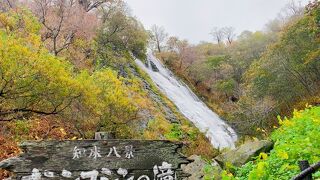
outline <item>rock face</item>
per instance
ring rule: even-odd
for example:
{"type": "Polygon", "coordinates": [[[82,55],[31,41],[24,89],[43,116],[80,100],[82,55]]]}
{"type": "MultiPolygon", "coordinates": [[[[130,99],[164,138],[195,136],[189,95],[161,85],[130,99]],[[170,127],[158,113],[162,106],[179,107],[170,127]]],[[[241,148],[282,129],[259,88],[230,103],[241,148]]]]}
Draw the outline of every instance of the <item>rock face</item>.
{"type": "MultiPolygon", "coordinates": [[[[182,171],[185,173],[191,174],[191,176],[183,180],[195,180],[204,179],[205,173],[205,167],[208,163],[203,160],[200,156],[196,155],[193,155],[188,158],[188,159],[193,161],[194,162],[187,164],[189,165],[182,165],[182,171]]],[[[213,166],[213,171],[212,173],[221,174],[220,173],[222,170],[218,163],[217,164],[215,160],[213,160],[211,164],[212,168],[213,166]]],[[[212,178],[214,175],[212,174],[212,178]]]]}
{"type": "Polygon", "coordinates": [[[202,179],[204,175],[204,171],[203,170],[206,164],[206,162],[205,161],[200,158],[202,157],[195,155],[193,155],[188,158],[188,159],[193,160],[193,162],[185,166],[182,166],[182,168],[183,172],[187,172],[192,175],[191,176],[187,178],[184,179],[186,180],[197,180],[202,179]]]}
{"type": "Polygon", "coordinates": [[[257,156],[262,152],[267,152],[271,150],[273,145],[272,141],[262,140],[260,141],[255,141],[246,143],[237,148],[233,150],[228,151],[216,157],[215,159],[221,166],[225,166],[226,163],[230,163],[234,165],[235,166],[240,166],[251,160],[252,160],[253,157],[257,156]]]}
{"type": "Polygon", "coordinates": [[[157,66],[151,61],[150,62],[151,67],[154,72],[159,72],[159,70],[157,66]]]}
{"type": "MultiPolygon", "coordinates": [[[[170,121],[172,123],[179,123],[179,121],[171,108],[161,99],[160,95],[153,91],[150,84],[144,79],[143,79],[133,66],[130,66],[129,69],[130,69],[132,74],[133,74],[142,81],[143,85],[143,88],[148,92],[148,96],[156,103],[158,107],[162,109],[165,114],[166,119],[170,121]]],[[[152,114],[149,112],[143,111],[145,112],[140,112],[142,116],[142,117],[146,117],[146,119],[152,119],[154,118],[152,114]]],[[[147,126],[147,121],[144,125],[142,123],[142,125],[145,129],[147,126]]],[[[147,62],[146,66],[148,64],[147,62]]]]}

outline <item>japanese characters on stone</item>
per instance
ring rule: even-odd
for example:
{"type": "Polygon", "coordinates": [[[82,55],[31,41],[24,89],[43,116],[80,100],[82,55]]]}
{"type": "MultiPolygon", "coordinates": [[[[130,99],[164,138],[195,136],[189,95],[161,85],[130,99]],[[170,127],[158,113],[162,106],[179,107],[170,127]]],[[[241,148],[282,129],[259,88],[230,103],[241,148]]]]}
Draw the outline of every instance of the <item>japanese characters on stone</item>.
{"type": "MultiPolygon", "coordinates": [[[[77,177],[70,171],[66,169],[62,169],[59,173],[46,170],[41,171],[34,167],[30,175],[22,177],[22,180],[39,180],[43,178],[47,178],[47,179],[60,177],[73,179],[78,180],[84,179],[97,180],[97,179],[104,180],[119,180],[119,178],[110,178],[113,177],[119,177],[126,180],[177,180],[177,176],[176,172],[172,169],[172,165],[167,162],[162,162],[162,164],[156,164],[150,168],[153,172],[153,177],[146,175],[141,175],[135,176],[134,174],[130,174],[128,169],[120,167],[115,170],[110,169],[106,167],[99,169],[95,169],[88,171],[82,171],[77,177]]],[[[104,156],[101,154],[105,154],[106,158],[114,157],[117,158],[133,159],[135,156],[134,152],[134,148],[132,145],[128,145],[121,149],[118,147],[113,146],[108,148],[108,152],[102,153],[100,147],[95,145],[88,148],[84,148],[76,146],[72,149],[72,154],[70,154],[70,159],[75,160],[82,158],[87,158],[92,161],[97,161],[104,156]]]]}

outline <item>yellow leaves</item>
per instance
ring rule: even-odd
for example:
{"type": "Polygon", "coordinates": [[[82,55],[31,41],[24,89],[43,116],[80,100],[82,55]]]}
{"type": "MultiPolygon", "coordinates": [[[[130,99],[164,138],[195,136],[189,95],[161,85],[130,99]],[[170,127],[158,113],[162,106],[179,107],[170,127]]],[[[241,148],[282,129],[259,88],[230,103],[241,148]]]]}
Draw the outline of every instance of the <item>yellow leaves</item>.
{"type": "Polygon", "coordinates": [[[9,11],[4,13],[0,13],[0,27],[3,26],[6,30],[8,33],[13,32],[22,36],[27,36],[31,34],[38,34],[40,30],[41,26],[37,19],[35,18],[31,12],[25,9],[15,9],[14,11],[12,10],[9,11]]]}
{"type": "Polygon", "coordinates": [[[158,133],[158,132],[150,130],[145,130],[143,133],[143,138],[147,140],[151,140],[160,139],[158,138],[162,135],[158,133]]]}
{"type": "MultiPolygon", "coordinates": [[[[221,174],[222,176],[222,180],[230,180],[234,179],[234,177],[232,173],[228,172],[225,170],[223,170],[221,174]]],[[[206,178],[205,180],[207,180],[206,178]]]]}
{"type": "MultiPolygon", "coordinates": [[[[38,34],[39,27],[34,17],[29,13],[22,10],[20,14],[12,13],[6,14],[0,13],[0,70],[3,74],[4,78],[10,79],[10,86],[13,90],[25,87],[26,91],[19,95],[20,99],[8,100],[3,103],[7,107],[12,108],[24,106],[27,104],[36,104],[31,109],[47,112],[53,109],[62,110],[68,115],[74,113],[71,111],[81,111],[83,118],[79,120],[79,124],[83,125],[83,129],[87,128],[86,131],[94,129],[98,123],[102,123],[107,130],[112,129],[123,134],[127,133],[128,127],[125,122],[136,119],[139,104],[148,104],[140,91],[139,82],[135,80],[130,81],[124,78],[118,78],[116,72],[110,69],[97,70],[91,74],[87,71],[83,71],[79,73],[75,72],[72,65],[67,60],[51,55],[44,47],[38,34]],[[22,26],[14,27],[20,17],[22,26]],[[4,29],[3,26],[10,26],[10,32],[4,29]],[[32,97],[32,103],[29,103],[30,97],[32,97]],[[90,126],[84,126],[87,122],[90,126]],[[111,128],[108,126],[117,126],[111,128]]],[[[60,128],[55,130],[58,136],[67,136],[66,129],[60,128]]],[[[78,46],[86,46],[85,42],[77,41],[78,46]]],[[[21,130],[28,131],[27,127],[21,126],[21,130]]],[[[163,126],[162,131],[166,130],[163,126]]]]}
{"type": "Polygon", "coordinates": [[[13,18],[4,13],[0,13],[0,24],[6,28],[7,30],[8,31],[14,27],[16,23],[13,18]]]}
{"type": "Polygon", "coordinates": [[[227,173],[227,176],[231,178],[232,177],[234,177],[232,173],[228,172],[230,173],[227,173]]]}
{"type": "Polygon", "coordinates": [[[259,158],[259,159],[263,160],[267,160],[268,156],[266,153],[260,153],[259,158]]]}
{"type": "Polygon", "coordinates": [[[283,122],[281,118],[282,117],[278,115],[277,117],[279,124],[282,124],[283,122]]]}
{"type": "Polygon", "coordinates": [[[320,55],[320,49],[318,49],[318,50],[310,52],[307,54],[304,60],[304,64],[307,64],[317,61],[317,60],[320,55]]]}
{"type": "Polygon", "coordinates": [[[257,128],[256,130],[257,132],[261,132],[266,133],[266,131],[265,130],[261,128],[257,128]]]}
{"type": "Polygon", "coordinates": [[[225,165],[226,169],[230,169],[234,168],[233,164],[230,162],[226,162],[225,165]]]}
{"type": "Polygon", "coordinates": [[[71,140],[83,140],[83,138],[79,138],[75,136],[70,139],[71,140]]]}
{"type": "Polygon", "coordinates": [[[263,170],[266,166],[267,164],[264,162],[259,162],[257,165],[257,169],[263,171],[263,170]]]}
{"type": "Polygon", "coordinates": [[[286,118],[286,117],[282,120],[280,116],[277,116],[278,120],[280,125],[289,126],[295,125],[293,124],[295,123],[291,121],[286,118]]]}
{"type": "Polygon", "coordinates": [[[293,118],[301,118],[302,116],[301,112],[303,111],[299,111],[296,109],[294,109],[293,116],[293,118]]]}
{"type": "Polygon", "coordinates": [[[286,152],[282,151],[278,151],[280,152],[277,152],[277,156],[280,158],[285,160],[289,158],[289,156],[286,152]]]}
{"type": "Polygon", "coordinates": [[[27,38],[26,36],[27,41],[30,45],[31,46],[33,47],[35,53],[38,52],[42,45],[41,38],[39,35],[34,34],[30,34],[27,38]]]}
{"type": "Polygon", "coordinates": [[[161,138],[161,135],[168,134],[172,128],[172,124],[171,124],[164,118],[159,116],[158,118],[157,116],[155,120],[149,121],[148,126],[144,133],[144,137],[148,139],[157,139],[161,138]]]}
{"type": "Polygon", "coordinates": [[[64,128],[60,128],[59,130],[60,132],[63,136],[67,135],[67,134],[64,128]]]}
{"type": "Polygon", "coordinates": [[[311,108],[312,106],[313,105],[309,105],[307,102],[305,105],[306,108],[311,108]]]}
{"type": "Polygon", "coordinates": [[[233,174],[232,173],[228,173],[227,176],[232,177],[233,177],[233,174]]]}
{"type": "Polygon", "coordinates": [[[77,140],[77,137],[75,136],[70,139],[72,140],[77,140]]]}
{"type": "Polygon", "coordinates": [[[287,126],[293,126],[294,124],[295,123],[287,119],[286,119],[284,120],[282,125],[287,126]]]}

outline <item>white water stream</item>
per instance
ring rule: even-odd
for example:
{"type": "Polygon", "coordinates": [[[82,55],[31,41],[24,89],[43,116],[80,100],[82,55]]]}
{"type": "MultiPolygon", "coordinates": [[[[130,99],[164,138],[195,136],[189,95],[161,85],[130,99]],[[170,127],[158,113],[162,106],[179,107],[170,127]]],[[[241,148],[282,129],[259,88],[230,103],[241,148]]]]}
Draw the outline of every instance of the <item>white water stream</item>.
{"type": "Polygon", "coordinates": [[[206,133],[206,135],[210,140],[213,146],[217,148],[234,148],[234,144],[237,139],[237,136],[234,130],[228,125],[215,113],[208,108],[190,89],[187,85],[180,81],[172,74],[170,70],[165,67],[161,62],[150,53],[149,53],[147,58],[148,66],[139,60],[136,60],[137,65],[150,76],[153,81],[159,88],[178,108],[182,114],[195,124],[196,127],[200,129],[200,131],[206,133]],[[151,65],[151,61],[157,67],[159,71],[153,71],[151,65]]]}

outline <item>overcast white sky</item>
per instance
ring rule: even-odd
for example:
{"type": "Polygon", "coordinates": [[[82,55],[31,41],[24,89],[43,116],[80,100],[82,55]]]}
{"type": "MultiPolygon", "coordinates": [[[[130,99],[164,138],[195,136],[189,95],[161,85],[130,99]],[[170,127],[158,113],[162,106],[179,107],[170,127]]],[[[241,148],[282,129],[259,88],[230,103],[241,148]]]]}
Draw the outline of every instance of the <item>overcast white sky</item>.
{"type": "MultiPolygon", "coordinates": [[[[235,27],[238,34],[244,30],[254,31],[263,29],[265,24],[270,20],[274,19],[280,11],[290,0],[125,0],[131,9],[133,15],[137,17],[144,25],[147,30],[154,24],[164,27],[169,34],[188,40],[193,43],[197,43],[200,41],[211,41],[212,39],[209,34],[211,30],[214,26],[220,27],[227,26],[231,26],[235,27]]],[[[301,2],[303,6],[310,0],[293,0],[296,2],[301,2]]]]}

